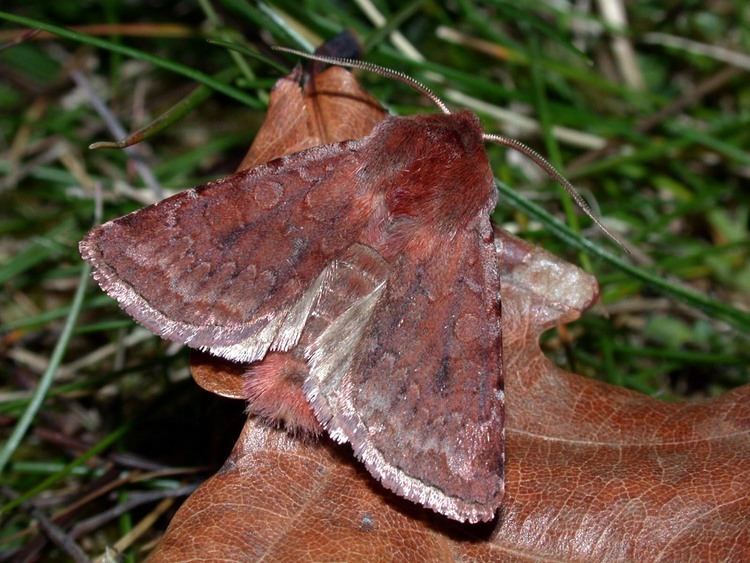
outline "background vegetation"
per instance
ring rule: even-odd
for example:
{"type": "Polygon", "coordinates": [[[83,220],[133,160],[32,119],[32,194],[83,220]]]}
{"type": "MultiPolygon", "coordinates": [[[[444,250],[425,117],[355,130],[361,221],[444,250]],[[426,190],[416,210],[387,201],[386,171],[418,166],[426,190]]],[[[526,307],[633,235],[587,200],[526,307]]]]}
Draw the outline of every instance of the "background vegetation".
{"type": "MultiPolygon", "coordinates": [[[[750,283],[750,79],[750,7],[740,0],[627,2],[627,21],[617,22],[619,0],[519,2],[455,0],[451,2],[186,0],[181,2],[108,0],[100,2],[3,2],[0,18],[0,259],[0,427],[2,483],[0,553],[66,559],[78,547],[91,556],[116,543],[130,559],[140,559],[156,539],[182,496],[224,460],[243,420],[242,404],[209,395],[190,381],[185,352],[142,331],[91,283],[77,252],[77,242],[94,222],[119,216],[166,194],[227,174],[236,167],[263,118],[270,87],[295,60],[269,52],[272,44],[308,49],[348,28],[362,40],[365,59],[408,72],[426,82],[455,107],[468,107],[479,114],[487,130],[520,137],[566,172],[610,228],[629,240],[634,258],[626,258],[575,212],[567,198],[523,158],[498,147],[488,148],[502,194],[495,221],[596,274],[602,286],[601,302],[579,322],[546,335],[544,346],[556,361],[570,370],[671,400],[708,397],[749,381],[750,283]],[[130,132],[145,126],[178,103],[171,116],[183,116],[131,152],[87,149],[91,142],[121,138],[114,121],[130,132]],[[40,22],[68,30],[64,38],[46,33],[23,33],[40,22]],[[57,533],[69,555],[41,539],[57,533]],[[243,45],[251,51],[231,50],[206,39],[243,45]]],[[[381,102],[400,115],[433,110],[426,101],[400,84],[364,74],[360,79],[381,102]]]]}

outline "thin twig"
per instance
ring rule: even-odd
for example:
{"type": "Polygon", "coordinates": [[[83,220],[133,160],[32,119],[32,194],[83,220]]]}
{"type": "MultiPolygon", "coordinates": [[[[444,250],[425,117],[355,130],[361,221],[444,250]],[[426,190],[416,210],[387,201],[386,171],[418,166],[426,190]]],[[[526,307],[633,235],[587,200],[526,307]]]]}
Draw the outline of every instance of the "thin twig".
{"type": "MultiPolygon", "coordinates": [[[[443,92],[446,98],[464,107],[492,117],[506,124],[519,128],[525,133],[537,133],[541,130],[537,120],[510,110],[491,104],[452,89],[448,89],[443,92]]],[[[599,149],[606,146],[606,140],[602,137],[574,129],[555,125],[552,129],[552,134],[559,141],[574,146],[592,149],[599,149]]]]}
{"type": "MultiPolygon", "coordinates": [[[[400,31],[394,30],[389,35],[391,41],[395,47],[411,60],[420,61],[425,61],[424,57],[414,46],[400,31]]],[[[379,28],[385,26],[387,22],[385,18],[376,7],[371,0],[355,0],[356,3],[375,26],[379,28]]]]}
{"type": "Polygon", "coordinates": [[[58,137],[53,137],[46,143],[42,143],[41,148],[46,149],[30,160],[21,165],[16,167],[12,166],[11,170],[4,178],[0,179],[0,192],[15,188],[18,183],[28,175],[33,173],[42,166],[60,158],[63,154],[69,150],[67,141],[58,137]]]}
{"type": "MultiPolygon", "coordinates": [[[[110,132],[114,138],[119,139],[124,138],[127,134],[124,128],[114,114],[109,110],[104,102],[96,93],[89,80],[80,71],[72,70],[71,76],[76,84],[86,93],[93,107],[105,123],[110,132]]],[[[137,146],[134,146],[124,149],[129,156],[133,159],[137,172],[144,182],[151,190],[155,198],[160,199],[163,197],[163,191],[151,169],[145,164],[141,148],[137,146]]]]}
{"type": "Polygon", "coordinates": [[[122,473],[119,468],[111,470],[122,475],[117,478],[112,480],[106,481],[100,486],[92,490],[87,494],[77,499],[55,514],[55,519],[61,519],[67,517],[79,509],[96,499],[118,488],[128,484],[142,482],[165,477],[170,477],[178,475],[193,475],[203,472],[208,468],[168,468],[156,471],[143,472],[139,471],[128,472],[122,473]]]}
{"type": "MultiPolygon", "coordinates": [[[[165,465],[128,452],[112,452],[107,455],[107,459],[116,464],[122,467],[147,471],[163,471],[171,468],[165,465]]],[[[86,451],[92,447],[90,443],[76,438],[55,430],[43,427],[35,429],[36,436],[46,441],[54,444],[60,447],[80,452],[86,451]]]]}
{"type": "MultiPolygon", "coordinates": [[[[89,563],[89,558],[71,535],[67,533],[31,503],[28,501],[21,503],[21,508],[28,512],[37,522],[40,529],[45,533],[47,537],[73,560],[77,563],[89,563]]],[[[3,484],[2,489],[4,495],[11,499],[17,499],[20,495],[7,486],[3,484]]]]}
{"type": "MultiPolygon", "coordinates": [[[[699,102],[703,98],[721,88],[738,75],[742,74],[742,70],[730,66],[723,69],[700,83],[694,88],[688,90],[678,98],[666,105],[656,112],[638,121],[634,126],[634,130],[639,133],[647,133],[669,118],[680,113],[699,102]]],[[[619,140],[613,139],[608,141],[606,145],[602,147],[584,154],[570,162],[566,169],[568,173],[575,171],[590,163],[612,154],[623,143],[619,140]]]]}
{"type": "Polygon", "coordinates": [[[724,47],[702,43],[681,37],[662,33],[653,32],[645,34],[642,40],[647,43],[660,45],[680,49],[690,53],[705,56],[745,70],[750,70],[750,55],[728,49],[724,47]]]}
{"type": "MultiPolygon", "coordinates": [[[[74,26],[67,27],[72,31],[95,36],[105,36],[110,35],[138,37],[179,38],[197,36],[201,35],[200,31],[181,24],[171,23],[143,23],[127,24],[119,23],[117,24],[98,24],[74,26]]],[[[33,35],[23,37],[29,34],[29,29],[9,29],[0,31],[0,41],[8,40],[12,42],[18,42],[19,38],[23,40],[48,40],[58,38],[55,34],[37,29],[33,30],[33,35]]]]}
{"type": "Polygon", "coordinates": [[[79,522],[72,528],[70,534],[73,538],[77,538],[88,533],[95,531],[108,522],[126,513],[140,505],[149,503],[166,498],[173,498],[187,496],[197,489],[198,484],[190,484],[171,490],[140,492],[129,492],[127,500],[118,504],[111,508],[96,515],[79,522]]]}
{"type": "MultiPolygon", "coordinates": [[[[13,36],[8,42],[0,46],[0,52],[24,42],[31,39],[40,34],[41,30],[37,29],[28,29],[20,31],[17,35],[13,36]]],[[[1,35],[0,36],[0,42],[6,38],[1,35]]]]}
{"type": "Polygon", "coordinates": [[[468,47],[497,59],[505,61],[513,60],[517,60],[522,58],[519,54],[504,46],[496,43],[479,38],[471,36],[455,29],[445,26],[439,26],[436,31],[436,36],[441,39],[447,42],[468,47]]]}
{"type": "Polygon", "coordinates": [[[130,348],[144,341],[152,339],[155,336],[150,331],[137,327],[131,333],[121,340],[107,344],[80,358],[60,368],[60,380],[69,379],[73,377],[82,369],[100,362],[112,355],[116,354],[119,348],[130,348]]]}
{"type": "Polygon", "coordinates": [[[612,50],[625,83],[635,90],[643,90],[645,85],[644,79],[640,70],[635,52],[629,38],[623,34],[627,27],[627,18],[625,8],[621,0],[598,0],[603,19],[611,29],[617,30],[618,34],[612,38],[612,50]]]}
{"type": "MultiPolygon", "coordinates": [[[[114,544],[113,548],[119,552],[123,551],[129,547],[144,533],[153,525],[156,520],[174,504],[174,498],[165,498],[156,507],[124,536],[114,544]]],[[[102,563],[107,560],[107,553],[103,553],[100,557],[96,559],[96,563],[102,563]]]]}

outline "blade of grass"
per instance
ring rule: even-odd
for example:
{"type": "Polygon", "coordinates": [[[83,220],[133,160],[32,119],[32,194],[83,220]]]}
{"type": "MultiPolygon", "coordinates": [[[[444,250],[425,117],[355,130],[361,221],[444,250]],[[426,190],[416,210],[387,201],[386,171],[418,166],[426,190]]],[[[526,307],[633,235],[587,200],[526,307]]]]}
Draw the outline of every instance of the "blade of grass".
{"type": "MultiPolygon", "coordinates": [[[[176,361],[178,356],[176,355],[149,359],[146,363],[131,366],[121,369],[107,372],[79,381],[57,385],[48,392],[48,397],[55,397],[73,393],[92,393],[106,384],[126,375],[151,371],[157,369],[166,369],[176,361]]],[[[27,406],[34,396],[13,398],[0,403],[0,414],[8,416],[14,416],[27,406]]]]}
{"type": "MultiPolygon", "coordinates": [[[[214,9],[209,0],[198,0],[199,5],[203,11],[210,26],[214,34],[220,38],[227,40],[231,38],[233,32],[223,27],[223,23],[214,9]]],[[[237,68],[243,75],[246,80],[251,81],[257,78],[248,64],[238,52],[229,52],[230,57],[234,62],[237,68]]]]}
{"type": "MultiPolygon", "coordinates": [[[[66,304],[66,306],[44,311],[37,315],[27,316],[4,323],[0,326],[0,332],[5,333],[13,330],[22,329],[29,329],[34,327],[43,325],[49,322],[66,316],[70,314],[71,306],[66,304]]],[[[93,309],[105,307],[112,305],[112,300],[107,295],[102,294],[92,297],[85,302],[85,309],[93,309]]]]}
{"type": "MultiPolygon", "coordinates": [[[[552,131],[552,122],[548,106],[544,78],[541,71],[541,67],[536,63],[540,55],[540,49],[538,40],[532,31],[530,35],[531,50],[533,55],[530,66],[537,113],[539,117],[539,121],[548,157],[553,166],[559,170],[564,170],[561,152],[552,131]]],[[[573,232],[580,234],[580,223],[570,194],[558,183],[557,189],[568,224],[573,232]]],[[[591,264],[585,254],[581,253],[580,258],[583,268],[587,271],[592,271],[591,264]]]]}
{"type": "Polygon", "coordinates": [[[264,104],[238,89],[223,83],[204,73],[187,66],[149,54],[134,48],[121,45],[99,38],[72,31],[66,28],[38,20],[0,11],[0,18],[29,27],[41,29],[67,39],[126,55],[130,57],[148,62],[154,65],[184,76],[203,84],[254,109],[264,109],[264,104]]]}
{"type": "Polygon", "coordinates": [[[69,218],[64,220],[49,231],[46,235],[38,237],[25,248],[4,265],[0,269],[0,284],[3,284],[33,267],[51,257],[67,249],[62,245],[58,245],[57,240],[67,233],[71,231],[73,224],[72,220],[69,218]]]}
{"type": "MultiPolygon", "coordinates": [[[[602,77],[599,73],[591,73],[588,68],[581,68],[562,63],[555,59],[551,59],[542,55],[537,62],[545,71],[555,72],[568,79],[597,88],[602,91],[616,95],[628,103],[636,107],[641,107],[647,103],[659,103],[664,101],[660,96],[649,93],[640,93],[602,77]]],[[[465,13],[467,22],[475,26],[476,30],[481,32],[480,36],[496,42],[505,47],[511,48],[519,55],[520,60],[514,58],[511,62],[515,64],[530,64],[530,54],[526,52],[522,45],[514,41],[509,37],[498,32],[497,26],[493,26],[491,22],[473,3],[466,0],[462,0],[460,4],[465,13]]]]}
{"type": "Polygon", "coordinates": [[[723,117],[710,125],[707,131],[699,133],[691,129],[689,135],[685,129],[676,127],[671,123],[666,123],[665,128],[675,127],[671,132],[681,136],[658,142],[654,141],[629,153],[624,152],[608,158],[603,159],[570,171],[568,175],[570,179],[594,175],[632,163],[646,162],[660,158],[674,158],[674,154],[679,151],[698,144],[707,146],[724,154],[729,157],[743,162],[748,159],[748,154],[733,147],[730,149],[717,139],[727,136],[733,132],[747,127],[750,122],[750,115],[739,114],[733,116],[729,119],[723,117]]]}
{"type": "MultiPolygon", "coordinates": [[[[676,136],[682,136],[688,140],[704,146],[713,150],[729,159],[734,160],[744,166],[750,166],[750,153],[739,148],[738,145],[729,143],[714,135],[708,134],[693,128],[688,128],[675,123],[669,123],[666,128],[676,136]]],[[[743,119],[747,122],[747,116],[743,119]]]]}
{"type": "Polygon", "coordinates": [[[263,3],[259,4],[260,8],[255,7],[245,0],[221,0],[221,3],[228,9],[248,19],[253,22],[261,29],[266,29],[276,35],[286,38],[287,41],[296,47],[304,50],[310,52],[314,51],[314,46],[294,30],[285,25],[282,20],[267,7],[263,3]]]}
{"type": "Polygon", "coordinates": [[[715,318],[723,320],[742,330],[750,331],[750,313],[737,309],[703,294],[633,265],[576,233],[541,207],[521,196],[508,185],[496,180],[500,192],[510,204],[539,220],[555,236],[569,245],[597,257],[664,294],[705,312],[715,318]]]}
{"type": "Polygon", "coordinates": [[[280,63],[262,54],[239,43],[235,42],[218,39],[209,39],[208,43],[234,50],[263,62],[268,65],[277,70],[284,75],[289,74],[289,69],[280,63]]]}
{"type": "MultiPolygon", "coordinates": [[[[547,23],[544,17],[540,17],[533,11],[528,8],[532,5],[526,6],[521,6],[518,2],[514,1],[491,0],[490,4],[494,4],[502,15],[503,19],[516,22],[516,24],[525,28],[536,36],[543,36],[552,40],[556,45],[561,47],[590,65],[592,64],[590,58],[570,41],[567,35],[561,33],[559,28],[547,23]]],[[[549,9],[553,9],[553,6],[545,6],[545,11],[549,9]]],[[[544,15],[548,17],[549,13],[544,15]]]]}
{"type": "MultiPolygon", "coordinates": [[[[212,90],[205,85],[199,85],[186,96],[145,126],[117,141],[101,141],[90,144],[88,149],[115,148],[125,148],[155,136],[169,126],[182,118],[210,97],[212,90]]],[[[231,80],[237,76],[238,72],[236,68],[229,68],[215,75],[216,79],[223,82],[231,80]]]]}
{"type": "MultiPolygon", "coordinates": [[[[189,26],[176,23],[153,23],[140,22],[136,23],[112,23],[70,26],[71,30],[92,35],[113,35],[135,37],[170,38],[186,38],[198,36],[199,32],[189,26]]],[[[26,29],[10,29],[0,31],[0,42],[9,40],[15,43],[30,31],[26,29]]],[[[56,35],[48,32],[37,32],[23,40],[46,41],[56,35]]]]}
{"type": "Polygon", "coordinates": [[[126,423],[113,432],[106,436],[100,441],[76,459],[62,468],[60,471],[50,476],[15,499],[0,507],[0,514],[4,514],[15,508],[21,504],[47,489],[67,476],[90,459],[106,449],[121,438],[131,429],[131,423],[126,423]]]}
{"type": "Polygon", "coordinates": [[[18,447],[42,404],[51,385],[57,369],[61,362],[66,351],[81,309],[90,274],[90,268],[87,264],[82,270],[76,292],[72,303],[70,312],[52,355],[47,369],[39,381],[31,401],[23,415],[16,425],[8,440],[0,452],[0,475],[10,458],[18,447]]]}
{"type": "Polygon", "coordinates": [[[385,38],[398,28],[418,10],[424,4],[424,0],[415,0],[406,4],[388,20],[384,26],[377,28],[368,36],[363,45],[362,52],[366,53],[376,45],[385,40],[385,38]]]}

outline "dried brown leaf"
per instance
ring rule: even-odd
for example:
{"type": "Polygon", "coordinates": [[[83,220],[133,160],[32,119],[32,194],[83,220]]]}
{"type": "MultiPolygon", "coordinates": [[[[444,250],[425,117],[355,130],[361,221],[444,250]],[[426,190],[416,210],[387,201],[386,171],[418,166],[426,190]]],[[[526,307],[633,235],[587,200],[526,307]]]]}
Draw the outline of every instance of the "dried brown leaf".
{"type": "Polygon", "coordinates": [[[278,157],[323,144],[329,144],[364,136],[387,115],[379,104],[361,88],[351,73],[340,67],[331,67],[320,73],[314,74],[312,78],[299,66],[289,75],[279,80],[271,93],[269,108],[265,121],[237,170],[248,169],[278,157]]]}
{"type": "MultiPolygon", "coordinates": [[[[497,521],[488,525],[460,525],[388,493],[364,471],[346,446],[300,440],[249,419],[226,465],[191,497],[175,516],[151,561],[196,559],[249,560],[460,560],[497,561],[540,559],[569,560],[750,560],[750,385],[716,399],[695,403],[670,404],[560,370],[541,353],[538,343],[540,333],[556,324],[572,321],[597,298],[596,281],[572,265],[496,229],[501,280],[507,409],[506,496],[497,521]]],[[[242,166],[323,142],[345,138],[346,128],[316,126],[308,103],[300,105],[295,82],[277,87],[275,104],[289,104],[276,121],[268,122],[242,166]],[[308,129],[296,130],[290,111],[304,111],[308,129]],[[321,132],[336,130],[340,136],[334,139],[321,132]]],[[[241,367],[198,354],[193,361],[193,374],[201,386],[227,396],[241,396],[241,367]]],[[[354,123],[349,137],[365,135],[380,116],[374,114],[354,123]]],[[[338,107],[331,117],[355,114],[338,107]]]]}
{"type": "Polygon", "coordinates": [[[211,553],[224,558],[284,560],[388,560],[399,559],[448,560],[520,560],[540,558],[562,560],[746,560],[750,555],[750,387],[743,387],[714,400],[692,404],[666,404],[634,392],[561,371],[544,356],[538,346],[538,333],[558,322],[573,320],[597,295],[594,279],[543,251],[499,231],[501,241],[504,346],[508,421],[507,436],[507,491],[496,526],[459,525],[421,509],[383,490],[359,465],[346,447],[295,440],[281,431],[265,428],[250,419],[225,467],[188,500],[175,517],[153,560],[187,559],[211,553]],[[560,285],[576,289],[561,293],[560,285]]]}

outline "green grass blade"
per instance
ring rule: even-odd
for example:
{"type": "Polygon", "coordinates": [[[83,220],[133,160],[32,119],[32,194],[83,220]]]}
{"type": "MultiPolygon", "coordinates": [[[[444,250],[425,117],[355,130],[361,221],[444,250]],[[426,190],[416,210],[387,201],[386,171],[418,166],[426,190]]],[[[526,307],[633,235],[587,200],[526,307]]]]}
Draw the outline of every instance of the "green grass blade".
{"type": "Polygon", "coordinates": [[[224,83],[204,73],[184,65],[152,55],[134,48],[125,46],[103,39],[84,34],[42,21],[0,11],[0,18],[29,27],[43,30],[61,37],[79,42],[148,62],[154,65],[184,76],[207,86],[254,109],[262,109],[265,105],[257,99],[252,97],[240,90],[224,83]]]}
{"type": "Polygon", "coordinates": [[[209,39],[208,42],[215,45],[224,47],[231,50],[247,55],[263,62],[285,75],[289,72],[289,69],[280,63],[262,54],[239,43],[220,39],[209,39]]]}
{"type": "Polygon", "coordinates": [[[496,181],[502,196],[506,197],[510,204],[534,217],[546,226],[554,235],[567,244],[602,259],[613,266],[657,290],[661,293],[676,299],[686,304],[699,309],[716,318],[721,319],[744,331],[750,331],[750,313],[732,307],[710,297],[636,266],[613,254],[576,233],[541,207],[521,196],[507,184],[496,181]]]}
{"type": "Polygon", "coordinates": [[[0,452],[0,475],[24,437],[43,402],[52,383],[56,372],[66,351],[81,309],[90,274],[90,268],[87,264],[82,270],[76,292],[72,303],[70,312],[52,355],[50,361],[35,390],[32,399],[23,415],[16,425],[10,437],[0,452]]]}
{"type": "MultiPolygon", "coordinates": [[[[145,126],[128,135],[124,138],[114,142],[104,141],[92,143],[88,148],[93,149],[111,148],[120,149],[128,147],[151,138],[166,129],[171,125],[184,117],[210,97],[212,90],[205,85],[200,85],[194,89],[186,96],[145,126]]],[[[235,78],[239,71],[234,68],[229,68],[215,75],[216,79],[223,82],[235,78]]]]}
{"type": "Polygon", "coordinates": [[[13,509],[47,489],[70,474],[77,468],[93,457],[106,449],[125,435],[130,430],[131,424],[124,424],[116,430],[108,435],[83,454],[56,473],[52,475],[18,497],[0,507],[0,514],[4,514],[13,509]]]}
{"type": "Polygon", "coordinates": [[[20,252],[0,268],[0,285],[30,269],[44,261],[50,257],[61,253],[66,248],[62,245],[59,245],[56,241],[71,230],[73,222],[69,219],[65,219],[59,224],[52,228],[48,233],[33,240],[25,249],[20,252]]]}

